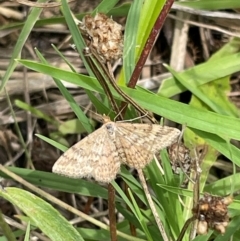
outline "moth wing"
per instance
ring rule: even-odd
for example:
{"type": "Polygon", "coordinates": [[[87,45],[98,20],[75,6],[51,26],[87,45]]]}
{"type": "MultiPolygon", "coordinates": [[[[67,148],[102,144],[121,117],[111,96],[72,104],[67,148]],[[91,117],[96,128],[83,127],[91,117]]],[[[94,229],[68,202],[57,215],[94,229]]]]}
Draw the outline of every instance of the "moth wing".
{"type": "Polygon", "coordinates": [[[138,168],[143,168],[153,159],[153,155],[158,151],[174,143],[177,139],[180,133],[178,129],[170,127],[157,125],[153,124],[144,124],[122,123],[117,123],[116,141],[116,145],[118,149],[123,162],[131,167],[138,168]]]}
{"type": "Polygon", "coordinates": [[[120,160],[116,152],[116,146],[109,140],[107,130],[102,127],[90,134],[70,148],[57,160],[52,169],[54,173],[55,173],[73,178],[82,178],[84,177],[89,178],[93,177],[96,181],[109,183],[114,180],[120,168],[120,160]]]}

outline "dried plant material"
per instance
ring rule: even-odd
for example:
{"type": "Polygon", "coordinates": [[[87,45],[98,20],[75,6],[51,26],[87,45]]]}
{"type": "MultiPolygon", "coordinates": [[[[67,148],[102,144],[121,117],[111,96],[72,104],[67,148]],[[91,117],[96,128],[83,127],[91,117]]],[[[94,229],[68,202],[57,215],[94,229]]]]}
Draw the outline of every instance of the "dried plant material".
{"type": "MultiPolygon", "coordinates": [[[[54,3],[56,2],[50,3],[37,3],[26,0],[17,0],[17,2],[19,2],[21,4],[31,7],[46,8],[52,8],[61,6],[61,3],[54,3]]],[[[69,0],[68,3],[68,4],[74,1],[76,0],[69,0]]]]}
{"type": "Polygon", "coordinates": [[[171,161],[172,169],[176,175],[180,173],[180,169],[182,168],[184,172],[185,173],[189,176],[192,165],[192,159],[190,155],[190,151],[183,143],[179,143],[177,142],[172,145],[168,147],[168,151],[170,160],[171,161]]]}
{"type": "Polygon", "coordinates": [[[123,47],[123,43],[122,26],[114,21],[106,15],[101,13],[97,13],[94,17],[90,15],[86,15],[83,19],[83,23],[80,27],[83,31],[87,33],[88,37],[90,37],[91,41],[91,45],[97,52],[104,62],[106,61],[110,61],[118,59],[122,56],[123,47]]]}
{"type": "Polygon", "coordinates": [[[227,207],[233,200],[231,196],[223,197],[212,196],[212,195],[206,193],[199,201],[197,205],[198,206],[193,209],[193,212],[197,217],[199,221],[197,229],[198,234],[205,234],[208,232],[208,228],[214,229],[222,234],[224,234],[228,225],[229,221],[228,211],[227,207]]]}
{"type": "Polygon", "coordinates": [[[186,177],[183,181],[181,185],[181,187],[182,187],[186,188],[189,182],[190,178],[190,174],[192,169],[194,165],[194,160],[191,156],[190,154],[190,150],[182,143],[179,143],[177,142],[167,148],[169,155],[171,166],[174,173],[178,175],[182,172],[181,171],[185,173],[186,177]]]}
{"type": "Polygon", "coordinates": [[[66,151],[56,162],[53,167],[53,172],[73,178],[92,177],[97,181],[105,183],[109,183],[115,179],[117,174],[120,170],[120,165],[124,164],[137,169],[141,169],[151,162],[155,153],[175,142],[181,132],[178,129],[170,127],[151,124],[141,124],[121,122],[112,122],[108,117],[104,117],[104,123],[102,127],[95,131],[66,151]]]}
{"type": "Polygon", "coordinates": [[[0,130],[0,163],[9,165],[11,163],[12,165],[13,159],[13,154],[16,155],[20,152],[21,148],[21,143],[20,145],[19,138],[10,130],[0,130]]]}

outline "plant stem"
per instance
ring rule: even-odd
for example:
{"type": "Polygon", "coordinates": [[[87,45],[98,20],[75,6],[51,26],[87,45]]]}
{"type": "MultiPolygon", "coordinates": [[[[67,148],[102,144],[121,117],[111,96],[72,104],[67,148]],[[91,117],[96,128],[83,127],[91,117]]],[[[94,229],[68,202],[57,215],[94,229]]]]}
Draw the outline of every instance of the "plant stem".
{"type": "Polygon", "coordinates": [[[166,233],[162,222],[159,216],[157,211],[150,194],[148,188],[147,189],[147,184],[145,179],[144,176],[142,169],[137,169],[139,177],[140,180],[144,191],[150,207],[154,216],[155,220],[157,224],[161,234],[164,241],[169,241],[169,240],[166,233]]]}

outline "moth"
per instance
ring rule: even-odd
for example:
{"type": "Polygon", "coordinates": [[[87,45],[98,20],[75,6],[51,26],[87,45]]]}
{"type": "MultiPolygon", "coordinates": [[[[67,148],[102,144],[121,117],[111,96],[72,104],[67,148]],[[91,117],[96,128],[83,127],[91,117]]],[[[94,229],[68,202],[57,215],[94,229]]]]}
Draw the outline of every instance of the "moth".
{"type": "Polygon", "coordinates": [[[180,130],[171,127],[154,124],[131,123],[127,122],[112,122],[109,117],[104,116],[104,123],[101,128],[98,129],[68,149],[55,163],[52,170],[55,173],[73,178],[93,178],[97,181],[103,183],[109,183],[116,178],[117,173],[119,173],[121,164],[124,164],[132,168],[141,169],[151,162],[155,153],[177,141],[177,139],[180,134],[180,130]]]}

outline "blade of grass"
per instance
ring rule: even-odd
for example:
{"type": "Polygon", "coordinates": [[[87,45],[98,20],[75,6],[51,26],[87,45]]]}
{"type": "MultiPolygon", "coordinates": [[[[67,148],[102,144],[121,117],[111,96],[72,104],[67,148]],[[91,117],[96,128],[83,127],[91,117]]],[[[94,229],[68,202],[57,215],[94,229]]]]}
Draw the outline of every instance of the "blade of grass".
{"type": "Polygon", "coordinates": [[[26,232],[24,239],[24,241],[26,241],[30,240],[30,229],[31,225],[30,227],[30,222],[28,222],[26,232]]]}
{"type": "Polygon", "coordinates": [[[24,110],[31,112],[32,115],[38,118],[39,118],[43,119],[52,124],[56,126],[58,126],[58,122],[41,111],[31,106],[26,103],[19,100],[15,100],[15,102],[14,102],[16,106],[24,110]]]}
{"type": "Polygon", "coordinates": [[[192,85],[192,83],[187,81],[186,79],[182,78],[180,74],[179,74],[175,71],[169,66],[165,64],[164,65],[169,71],[180,83],[182,85],[198,98],[208,107],[213,111],[217,113],[219,113],[225,115],[233,116],[235,114],[230,110],[225,108],[224,109],[222,105],[219,106],[212,98],[210,99],[206,94],[201,91],[201,89],[196,87],[192,85]]]}
{"type": "Polygon", "coordinates": [[[218,136],[211,133],[207,133],[203,131],[200,131],[196,129],[191,128],[194,132],[194,133],[202,138],[213,147],[218,151],[228,158],[234,163],[238,166],[240,166],[240,159],[239,161],[240,152],[239,148],[231,144],[230,143],[231,153],[229,151],[229,147],[227,144],[226,140],[218,136]]]}
{"type": "Polygon", "coordinates": [[[138,26],[140,18],[140,15],[143,3],[143,0],[137,0],[139,1],[134,1],[131,5],[125,27],[124,40],[123,61],[123,68],[125,80],[124,83],[128,83],[133,72],[135,65],[135,59],[136,45],[137,33],[139,29],[138,26]]]}
{"type": "MultiPolygon", "coordinates": [[[[11,229],[5,220],[1,210],[0,211],[0,226],[3,234],[4,234],[8,241],[16,241],[16,239],[11,229]]],[[[1,189],[0,191],[1,193],[1,189]]]]}
{"type": "Polygon", "coordinates": [[[153,241],[153,238],[152,238],[147,226],[145,221],[144,220],[144,219],[141,212],[135,199],[130,189],[128,189],[130,197],[131,197],[132,202],[135,209],[135,213],[137,214],[136,217],[138,218],[139,222],[141,225],[147,238],[149,241],[153,241]]]}
{"type": "Polygon", "coordinates": [[[41,231],[47,235],[52,241],[67,240],[75,240],[84,241],[81,236],[65,218],[49,204],[45,201],[41,199],[33,194],[24,190],[17,188],[10,187],[5,189],[5,191],[0,191],[0,195],[19,208],[32,220],[33,220],[34,224],[41,229],[41,231]]]}
{"type": "MultiPolygon", "coordinates": [[[[188,126],[197,129],[215,134],[220,136],[224,136],[238,140],[240,140],[240,130],[239,119],[233,117],[221,115],[210,111],[200,110],[197,108],[162,97],[155,94],[139,90],[141,89],[133,89],[125,87],[120,87],[124,92],[132,98],[143,108],[166,118],[188,126]]],[[[103,93],[103,90],[94,78],[87,77],[83,75],[73,73],[52,67],[30,61],[23,60],[19,60],[19,62],[32,69],[38,71],[42,73],[49,74],[56,78],[62,79],[68,82],[73,83],[84,88],[101,93],[103,93]]],[[[113,89],[112,91],[113,96],[117,99],[121,99],[117,93],[113,89]]]]}
{"type": "MultiPolygon", "coordinates": [[[[69,92],[65,87],[61,81],[56,78],[53,78],[60,91],[64,97],[68,102],[74,112],[78,118],[81,122],[83,126],[88,133],[90,133],[93,131],[93,127],[88,119],[85,114],[78,105],[72,96],[69,92]]],[[[36,52],[41,61],[45,64],[49,64],[46,60],[38,50],[36,50],[36,52]]]]}
{"type": "Polygon", "coordinates": [[[229,9],[235,9],[240,8],[240,2],[233,0],[224,1],[214,0],[208,1],[204,0],[200,0],[198,1],[190,1],[178,2],[179,5],[181,5],[196,9],[208,10],[212,10],[229,9]]]}
{"type": "MultiPolygon", "coordinates": [[[[35,192],[39,195],[44,197],[46,199],[73,213],[92,223],[97,226],[106,230],[109,230],[109,226],[93,218],[63,202],[51,195],[35,186],[30,183],[29,183],[6,168],[0,164],[0,170],[6,175],[7,175],[17,181],[23,185],[27,187],[31,190],[35,192]]],[[[126,240],[132,240],[132,238],[131,236],[126,234],[119,231],[117,231],[117,235],[119,235],[121,237],[126,238],[126,240]]],[[[137,238],[134,240],[139,241],[143,241],[143,239],[139,239],[137,238]]],[[[0,190],[0,194],[3,195],[4,192],[0,190]]],[[[76,184],[74,187],[76,188],[76,184]]]]}
{"type": "Polygon", "coordinates": [[[97,13],[103,13],[107,14],[110,10],[112,10],[114,6],[118,3],[119,0],[110,0],[112,1],[106,0],[102,0],[104,1],[101,1],[99,5],[96,7],[97,8],[93,10],[92,14],[95,15],[97,13]]]}
{"type": "MultiPolygon", "coordinates": [[[[199,86],[207,83],[216,79],[219,79],[232,74],[236,72],[240,71],[240,64],[239,66],[240,58],[240,53],[235,53],[233,54],[200,64],[181,73],[179,73],[180,78],[187,80],[187,84],[191,84],[193,88],[197,88],[199,86]]],[[[171,97],[175,95],[183,92],[187,90],[184,86],[180,84],[177,80],[172,77],[171,78],[165,79],[159,89],[157,94],[167,97],[171,97]]]]}
{"type": "MultiPolygon", "coordinates": [[[[109,108],[106,107],[92,92],[86,89],[85,90],[85,91],[92,103],[96,108],[97,109],[99,113],[104,114],[108,113],[110,112],[109,108]]],[[[67,64],[70,68],[71,68],[72,72],[77,73],[75,69],[74,69],[72,65],[58,49],[53,45],[52,45],[55,50],[62,58],[67,64]]],[[[71,104],[72,102],[73,101],[68,102],[71,104]]],[[[80,111],[82,110],[79,107],[80,111]]],[[[44,62],[43,60],[42,62],[44,62]]]]}
{"type": "MultiPolygon", "coordinates": [[[[66,177],[51,173],[39,171],[34,171],[30,169],[17,168],[13,167],[9,167],[8,169],[13,172],[20,176],[25,180],[37,186],[45,187],[65,192],[72,193],[78,193],[79,195],[96,197],[100,197],[104,199],[107,199],[107,190],[96,183],[91,183],[88,181],[81,179],[71,179],[66,177]]],[[[1,176],[5,178],[9,178],[10,177],[1,172],[1,176]]],[[[118,202],[122,200],[117,196],[116,199],[118,202]]]]}

